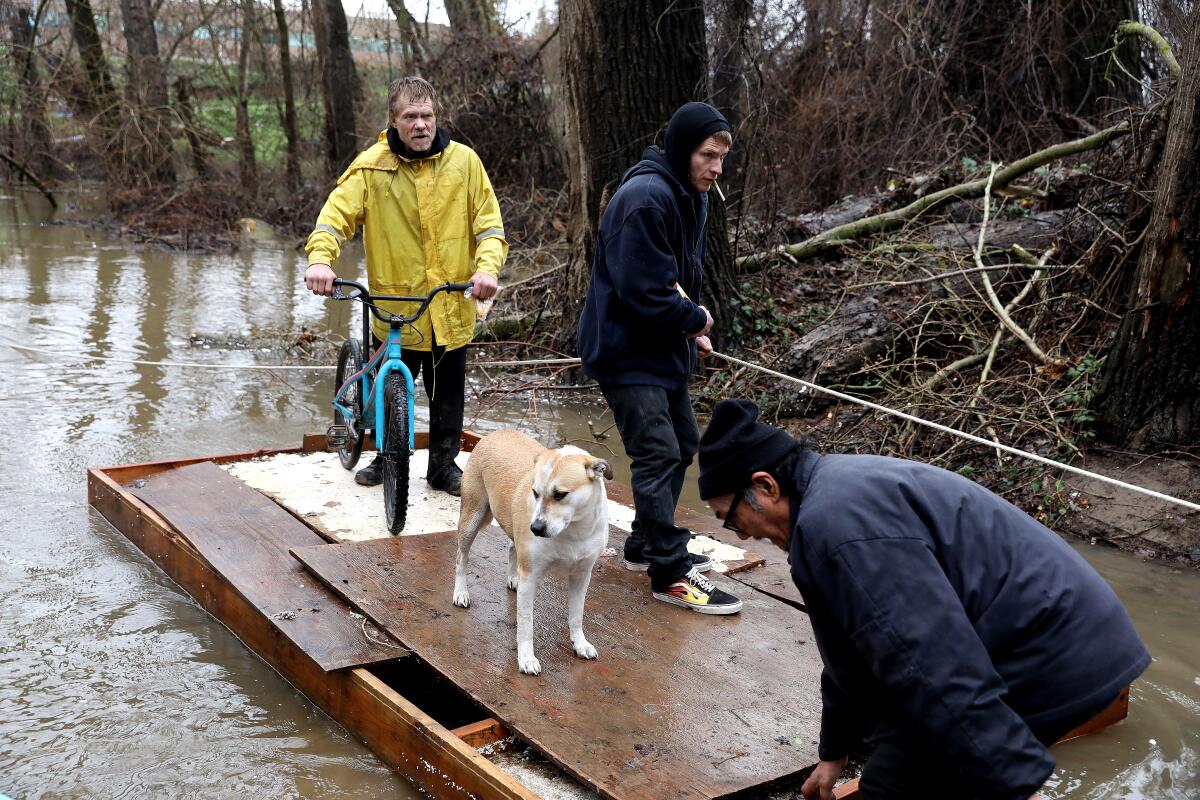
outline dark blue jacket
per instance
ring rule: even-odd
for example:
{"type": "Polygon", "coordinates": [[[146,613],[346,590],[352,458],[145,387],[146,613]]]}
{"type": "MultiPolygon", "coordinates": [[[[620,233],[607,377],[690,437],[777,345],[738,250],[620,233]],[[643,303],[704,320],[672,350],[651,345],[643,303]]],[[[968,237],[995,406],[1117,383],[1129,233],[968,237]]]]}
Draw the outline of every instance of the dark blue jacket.
{"type": "Polygon", "coordinates": [[[685,387],[696,360],[696,344],[685,335],[702,329],[707,319],[698,305],[702,286],[702,265],[705,253],[706,195],[687,190],[673,174],[659,148],[651,146],[627,173],[605,209],[598,232],[590,284],[578,327],[577,346],[584,372],[601,383],[618,385],[647,384],[676,389],[685,387]],[[685,299],[675,287],[677,283],[690,299],[685,299]]]}
{"type": "Polygon", "coordinates": [[[1054,760],[1029,727],[1052,724],[1109,702],[1150,664],[1150,657],[1119,600],[1101,577],[1062,538],[998,496],[959,475],[921,463],[877,456],[816,454],[806,450],[796,476],[792,504],[791,574],[805,601],[825,667],[822,677],[823,713],[819,756],[831,760],[846,754],[859,735],[872,731],[863,721],[923,732],[983,797],[1027,799],[1053,771],[1054,760]]]}

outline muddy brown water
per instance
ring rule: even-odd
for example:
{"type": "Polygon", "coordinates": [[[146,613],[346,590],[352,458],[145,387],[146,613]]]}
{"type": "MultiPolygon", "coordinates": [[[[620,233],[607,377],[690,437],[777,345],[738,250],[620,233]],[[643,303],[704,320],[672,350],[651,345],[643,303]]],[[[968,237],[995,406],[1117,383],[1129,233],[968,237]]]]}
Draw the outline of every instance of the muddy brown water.
{"type": "MultiPolygon", "coordinates": [[[[247,335],[253,326],[349,330],[351,310],[313,297],[302,288],[303,255],[288,242],[259,242],[233,255],[190,255],[149,250],[69,222],[73,211],[55,213],[36,195],[0,189],[0,406],[5,424],[0,463],[0,792],[14,798],[151,797],[376,798],[417,796],[408,785],[245,648],[86,504],[86,467],[295,444],[303,433],[326,425],[330,372],[262,372],[188,369],[112,362],[77,363],[11,349],[10,344],[147,361],[196,361],[225,365],[277,363],[280,353],[191,347],[192,331],[226,341],[247,335]]],[[[1200,798],[1200,575],[1138,560],[1121,552],[1079,544],[1080,550],[1122,596],[1156,661],[1133,688],[1131,718],[1104,733],[1055,748],[1059,766],[1045,795],[1062,798],[1200,798]]],[[[565,397],[515,396],[485,409],[469,399],[468,416],[478,412],[477,431],[516,424],[552,443],[588,437],[587,423],[604,410],[594,399],[574,393],[565,397]]],[[[616,436],[594,451],[612,456],[621,481],[629,477],[616,436]]],[[[703,509],[692,489],[684,503],[703,509]]],[[[65,199],[85,206],[87,194],[65,199]]]]}

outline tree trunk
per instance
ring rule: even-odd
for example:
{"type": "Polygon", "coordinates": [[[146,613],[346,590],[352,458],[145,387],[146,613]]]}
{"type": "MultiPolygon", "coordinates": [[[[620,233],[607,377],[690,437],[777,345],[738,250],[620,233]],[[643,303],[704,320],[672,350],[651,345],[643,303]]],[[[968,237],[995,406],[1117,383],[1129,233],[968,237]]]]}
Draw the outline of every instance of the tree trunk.
{"type": "Polygon", "coordinates": [[[11,51],[21,92],[21,142],[28,165],[45,178],[45,170],[50,164],[47,156],[50,145],[50,136],[46,118],[45,96],[40,81],[37,67],[36,44],[36,25],[27,8],[19,8],[10,23],[12,47],[11,51]]]}
{"type": "Polygon", "coordinates": [[[124,150],[125,163],[153,182],[170,183],[175,181],[169,105],[165,76],[161,61],[153,14],[149,0],[120,0],[128,58],[127,65],[129,78],[125,87],[133,107],[139,110],[139,128],[130,135],[137,141],[127,142],[124,150]]]}
{"type": "Polygon", "coordinates": [[[733,144],[724,162],[724,171],[719,183],[728,199],[728,204],[714,191],[709,192],[710,213],[707,234],[707,254],[705,264],[705,297],[720,299],[706,304],[715,319],[711,338],[716,349],[724,348],[740,339],[743,328],[742,302],[733,302],[739,295],[736,273],[735,250],[730,241],[729,205],[740,210],[744,187],[743,169],[746,144],[743,137],[749,130],[742,124],[749,106],[751,73],[747,69],[747,40],[753,0],[723,0],[714,11],[716,18],[716,35],[712,50],[713,101],[733,127],[733,144]]]}
{"type": "Polygon", "coordinates": [[[290,33],[285,11],[281,0],[273,0],[273,8],[279,42],[279,52],[282,86],[284,97],[284,130],[287,142],[287,173],[286,177],[288,190],[293,193],[298,189],[301,181],[301,171],[299,153],[299,138],[296,115],[294,83],[290,52],[290,33]]]}
{"type": "Polygon", "coordinates": [[[180,76],[176,81],[176,92],[179,115],[184,126],[184,132],[192,157],[193,168],[198,178],[207,178],[210,170],[202,139],[196,123],[192,99],[191,80],[186,76],[180,76]]]}
{"type": "Polygon", "coordinates": [[[408,11],[402,0],[386,0],[396,19],[399,30],[403,53],[404,71],[406,75],[419,75],[424,67],[427,60],[424,41],[421,36],[419,27],[414,17],[408,11]]]}
{"type": "Polygon", "coordinates": [[[446,0],[445,5],[451,28],[455,33],[467,33],[487,35],[496,35],[502,32],[496,13],[493,0],[446,0]]]}
{"type": "Polygon", "coordinates": [[[115,127],[116,105],[114,89],[90,0],[66,0],[66,8],[71,24],[72,37],[78,51],[90,94],[84,100],[84,106],[100,116],[108,128],[115,127]]]}
{"type": "Polygon", "coordinates": [[[314,26],[317,34],[319,57],[322,69],[326,112],[326,129],[329,161],[335,173],[340,173],[348,166],[358,151],[356,128],[355,96],[357,89],[357,75],[350,48],[347,19],[340,0],[314,0],[313,7],[314,26]]]}
{"type": "Polygon", "coordinates": [[[636,163],[678,106],[698,96],[706,96],[705,20],[701,4],[681,4],[672,0],[631,3],[618,0],[582,0],[560,4],[563,79],[566,91],[566,137],[570,174],[568,237],[571,260],[564,277],[566,305],[559,337],[565,342],[572,342],[590,275],[595,235],[604,202],[626,169],[636,163]]]}
{"type": "Polygon", "coordinates": [[[724,173],[720,182],[729,201],[734,204],[740,196],[743,181],[742,172],[744,146],[741,127],[749,106],[751,76],[747,70],[747,41],[750,15],[753,9],[753,0],[722,0],[713,12],[716,17],[716,33],[712,48],[713,103],[726,117],[734,131],[734,143],[724,162],[724,173]]]}
{"type": "Polygon", "coordinates": [[[1102,435],[1115,442],[1135,446],[1193,446],[1200,443],[1200,302],[1200,243],[1194,233],[1200,225],[1200,197],[1194,189],[1200,180],[1200,10],[1191,11],[1182,56],[1182,73],[1175,87],[1150,218],[1136,270],[1127,311],[1115,342],[1106,359],[1098,405],[1102,435]]]}
{"type": "Polygon", "coordinates": [[[250,49],[257,23],[254,0],[241,0],[242,15],[239,42],[237,73],[237,94],[235,106],[235,133],[240,157],[239,161],[240,187],[247,200],[253,203],[258,197],[259,181],[249,113],[250,89],[250,49]]]}

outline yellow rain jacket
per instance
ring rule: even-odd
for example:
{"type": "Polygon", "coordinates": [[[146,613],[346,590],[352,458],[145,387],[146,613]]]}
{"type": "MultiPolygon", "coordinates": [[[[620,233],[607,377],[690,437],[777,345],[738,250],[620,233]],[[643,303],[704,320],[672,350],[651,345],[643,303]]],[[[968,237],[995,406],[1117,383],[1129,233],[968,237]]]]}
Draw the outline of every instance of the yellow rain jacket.
{"type": "MultiPolygon", "coordinates": [[[[424,295],[439,284],[467,282],[477,270],[498,278],[508,251],[497,198],[479,157],[468,147],[452,140],[441,153],[422,159],[409,159],[393,154],[383,132],[375,145],[360,153],[344,173],[324,205],[306,245],[309,263],[335,264],[343,243],[352,238],[359,224],[363,225],[369,290],[374,294],[424,295]]],[[[471,341],[476,321],[474,301],[455,291],[438,294],[425,314],[402,334],[403,347],[429,352],[435,333],[437,344],[453,350],[471,341]]],[[[417,303],[379,303],[380,307],[399,313],[413,313],[417,303]]],[[[372,318],[375,337],[386,341],[388,326],[372,318]]]]}

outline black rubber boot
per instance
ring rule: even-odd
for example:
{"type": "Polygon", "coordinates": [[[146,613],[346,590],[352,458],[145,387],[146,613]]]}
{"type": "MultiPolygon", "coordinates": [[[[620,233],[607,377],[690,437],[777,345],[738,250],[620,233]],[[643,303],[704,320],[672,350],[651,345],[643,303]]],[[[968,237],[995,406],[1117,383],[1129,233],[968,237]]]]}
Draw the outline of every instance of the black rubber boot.
{"type": "Polygon", "coordinates": [[[370,465],[357,471],[355,475],[355,480],[357,484],[365,486],[376,486],[381,484],[383,479],[383,456],[377,455],[370,465]]]}
{"type": "Polygon", "coordinates": [[[438,471],[434,476],[428,479],[429,484],[433,489],[444,491],[449,494],[456,497],[461,495],[461,483],[462,471],[455,463],[451,462],[438,471]]]}

